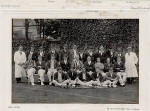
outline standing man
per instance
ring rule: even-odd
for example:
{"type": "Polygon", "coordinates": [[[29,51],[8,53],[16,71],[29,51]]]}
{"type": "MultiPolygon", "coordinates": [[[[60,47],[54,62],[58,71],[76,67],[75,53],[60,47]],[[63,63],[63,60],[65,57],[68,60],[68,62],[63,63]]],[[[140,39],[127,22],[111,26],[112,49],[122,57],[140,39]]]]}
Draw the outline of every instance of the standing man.
{"type": "Polygon", "coordinates": [[[69,55],[69,61],[71,65],[73,61],[73,60],[77,58],[79,58],[79,54],[77,50],[77,46],[75,45],[72,46],[74,47],[70,50],[69,55]]]}
{"type": "Polygon", "coordinates": [[[14,55],[15,69],[15,75],[16,81],[17,83],[21,82],[21,78],[25,76],[25,72],[24,65],[26,61],[26,55],[24,51],[23,53],[23,46],[19,46],[18,52],[17,50],[14,55]]]}
{"type": "Polygon", "coordinates": [[[130,47],[127,48],[127,53],[125,55],[125,72],[127,73],[127,77],[130,79],[130,83],[132,83],[135,78],[139,76],[138,75],[136,65],[138,63],[138,59],[136,53],[132,52],[132,48],[130,47]]]}
{"type": "Polygon", "coordinates": [[[86,62],[86,58],[85,49],[84,50],[82,46],[79,51],[79,60],[83,62],[81,63],[85,63],[86,62]]]}
{"type": "Polygon", "coordinates": [[[101,45],[98,52],[94,54],[94,60],[96,63],[97,58],[100,58],[102,63],[104,63],[106,58],[105,50],[103,46],[101,45]]]}
{"type": "Polygon", "coordinates": [[[65,44],[63,48],[60,52],[59,57],[59,61],[63,61],[65,55],[66,58],[67,57],[69,56],[68,47],[67,49],[67,44],[65,44]]]}

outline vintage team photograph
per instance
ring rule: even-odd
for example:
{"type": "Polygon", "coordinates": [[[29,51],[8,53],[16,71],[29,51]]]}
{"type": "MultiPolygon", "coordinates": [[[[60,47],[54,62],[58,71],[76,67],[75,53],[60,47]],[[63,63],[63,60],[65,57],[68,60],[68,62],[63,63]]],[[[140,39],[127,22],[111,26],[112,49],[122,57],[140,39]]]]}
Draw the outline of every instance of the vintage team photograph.
{"type": "Polygon", "coordinates": [[[18,19],[12,19],[12,71],[11,101],[12,103],[31,104],[35,103],[38,104],[104,104],[139,104],[139,19],[18,19]]]}

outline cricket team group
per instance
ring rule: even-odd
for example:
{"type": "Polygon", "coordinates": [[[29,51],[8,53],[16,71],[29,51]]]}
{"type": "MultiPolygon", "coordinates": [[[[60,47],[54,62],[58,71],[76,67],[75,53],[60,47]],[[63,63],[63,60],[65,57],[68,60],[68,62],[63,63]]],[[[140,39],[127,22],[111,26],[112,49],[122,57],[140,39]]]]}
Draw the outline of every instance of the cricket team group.
{"type": "Polygon", "coordinates": [[[32,44],[31,46],[29,50],[30,51],[24,51],[22,45],[19,46],[17,51],[14,53],[15,73],[15,77],[16,83],[21,83],[23,77],[27,78],[29,83],[34,86],[38,84],[35,81],[35,75],[39,77],[38,81],[41,85],[45,85],[45,76],[47,76],[49,84],[50,85],[61,87],[116,87],[120,86],[124,87],[128,81],[128,83],[133,83],[135,78],[139,77],[138,76],[137,66],[138,62],[138,58],[135,52],[133,51],[131,46],[129,46],[125,49],[120,50],[116,50],[113,48],[106,49],[103,45],[100,45],[97,51],[93,50],[95,49],[90,47],[85,49],[81,49],[79,48],[75,44],[70,48],[68,48],[67,44],[63,44],[65,45],[60,49],[62,50],[56,51],[55,48],[51,48],[46,52],[42,46],[37,49],[32,44]],[[123,53],[123,50],[125,50],[125,53],[123,53]]]}

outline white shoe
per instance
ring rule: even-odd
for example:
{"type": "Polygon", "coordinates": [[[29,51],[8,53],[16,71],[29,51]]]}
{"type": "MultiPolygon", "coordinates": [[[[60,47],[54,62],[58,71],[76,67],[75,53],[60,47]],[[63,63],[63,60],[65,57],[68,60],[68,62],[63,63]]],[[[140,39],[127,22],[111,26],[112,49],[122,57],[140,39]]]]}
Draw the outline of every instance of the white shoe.
{"type": "Polygon", "coordinates": [[[30,84],[33,86],[36,84],[32,83],[30,84]]]}
{"type": "Polygon", "coordinates": [[[52,82],[49,82],[49,85],[52,85],[52,82]]]}
{"type": "Polygon", "coordinates": [[[42,81],[41,83],[42,87],[44,84],[42,81]]]}
{"type": "Polygon", "coordinates": [[[117,85],[113,85],[114,88],[118,86],[117,85]]]}

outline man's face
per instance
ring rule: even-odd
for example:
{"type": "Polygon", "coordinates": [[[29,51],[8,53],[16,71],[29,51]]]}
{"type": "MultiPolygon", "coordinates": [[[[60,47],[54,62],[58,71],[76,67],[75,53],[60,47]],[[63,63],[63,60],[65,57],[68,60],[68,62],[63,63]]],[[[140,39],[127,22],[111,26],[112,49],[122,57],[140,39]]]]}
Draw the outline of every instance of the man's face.
{"type": "Polygon", "coordinates": [[[97,62],[100,62],[100,58],[97,58],[97,62]]]}
{"type": "Polygon", "coordinates": [[[74,44],[73,49],[76,50],[77,48],[76,44],[75,46],[74,44]]]}
{"type": "Polygon", "coordinates": [[[67,48],[68,47],[64,46],[64,50],[67,50],[67,48]]]}
{"type": "Polygon", "coordinates": [[[97,67],[95,71],[97,72],[95,73],[100,73],[100,69],[98,68],[97,67]]]}
{"type": "Polygon", "coordinates": [[[51,56],[51,60],[54,60],[56,58],[53,56],[51,56]]]}
{"type": "Polygon", "coordinates": [[[113,69],[111,67],[109,70],[109,73],[113,74],[113,69]]]}
{"type": "Polygon", "coordinates": [[[79,56],[76,56],[76,60],[79,61],[79,56]]]}
{"type": "Polygon", "coordinates": [[[121,58],[119,56],[117,59],[117,62],[121,62],[121,58]]]}
{"type": "Polygon", "coordinates": [[[23,49],[23,47],[21,45],[19,48],[19,51],[22,51],[23,49]]]}
{"type": "Polygon", "coordinates": [[[86,69],[84,67],[82,71],[84,73],[86,73],[86,69]]]}
{"type": "Polygon", "coordinates": [[[31,48],[31,52],[34,52],[34,48],[32,46],[31,48]]]}
{"type": "Polygon", "coordinates": [[[131,48],[128,48],[128,53],[129,53],[133,50],[131,48]]]}
{"type": "Polygon", "coordinates": [[[89,55],[87,59],[89,61],[91,61],[91,57],[89,55]]]}
{"type": "Polygon", "coordinates": [[[64,60],[67,61],[67,57],[64,57],[64,60]]]}
{"type": "Polygon", "coordinates": [[[70,71],[73,72],[73,68],[71,68],[70,71]]]}
{"type": "Polygon", "coordinates": [[[62,73],[62,70],[60,69],[57,71],[60,73],[62,73]]]}
{"type": "Polygon", "coordinates": [[[110,58],[107,58],[107,63],[110,63],[110,58]]]}
{"type": "Polygon", "coordinates": [[[110,49],[110,52],[114,52],[114,49],[110,49]]]}

